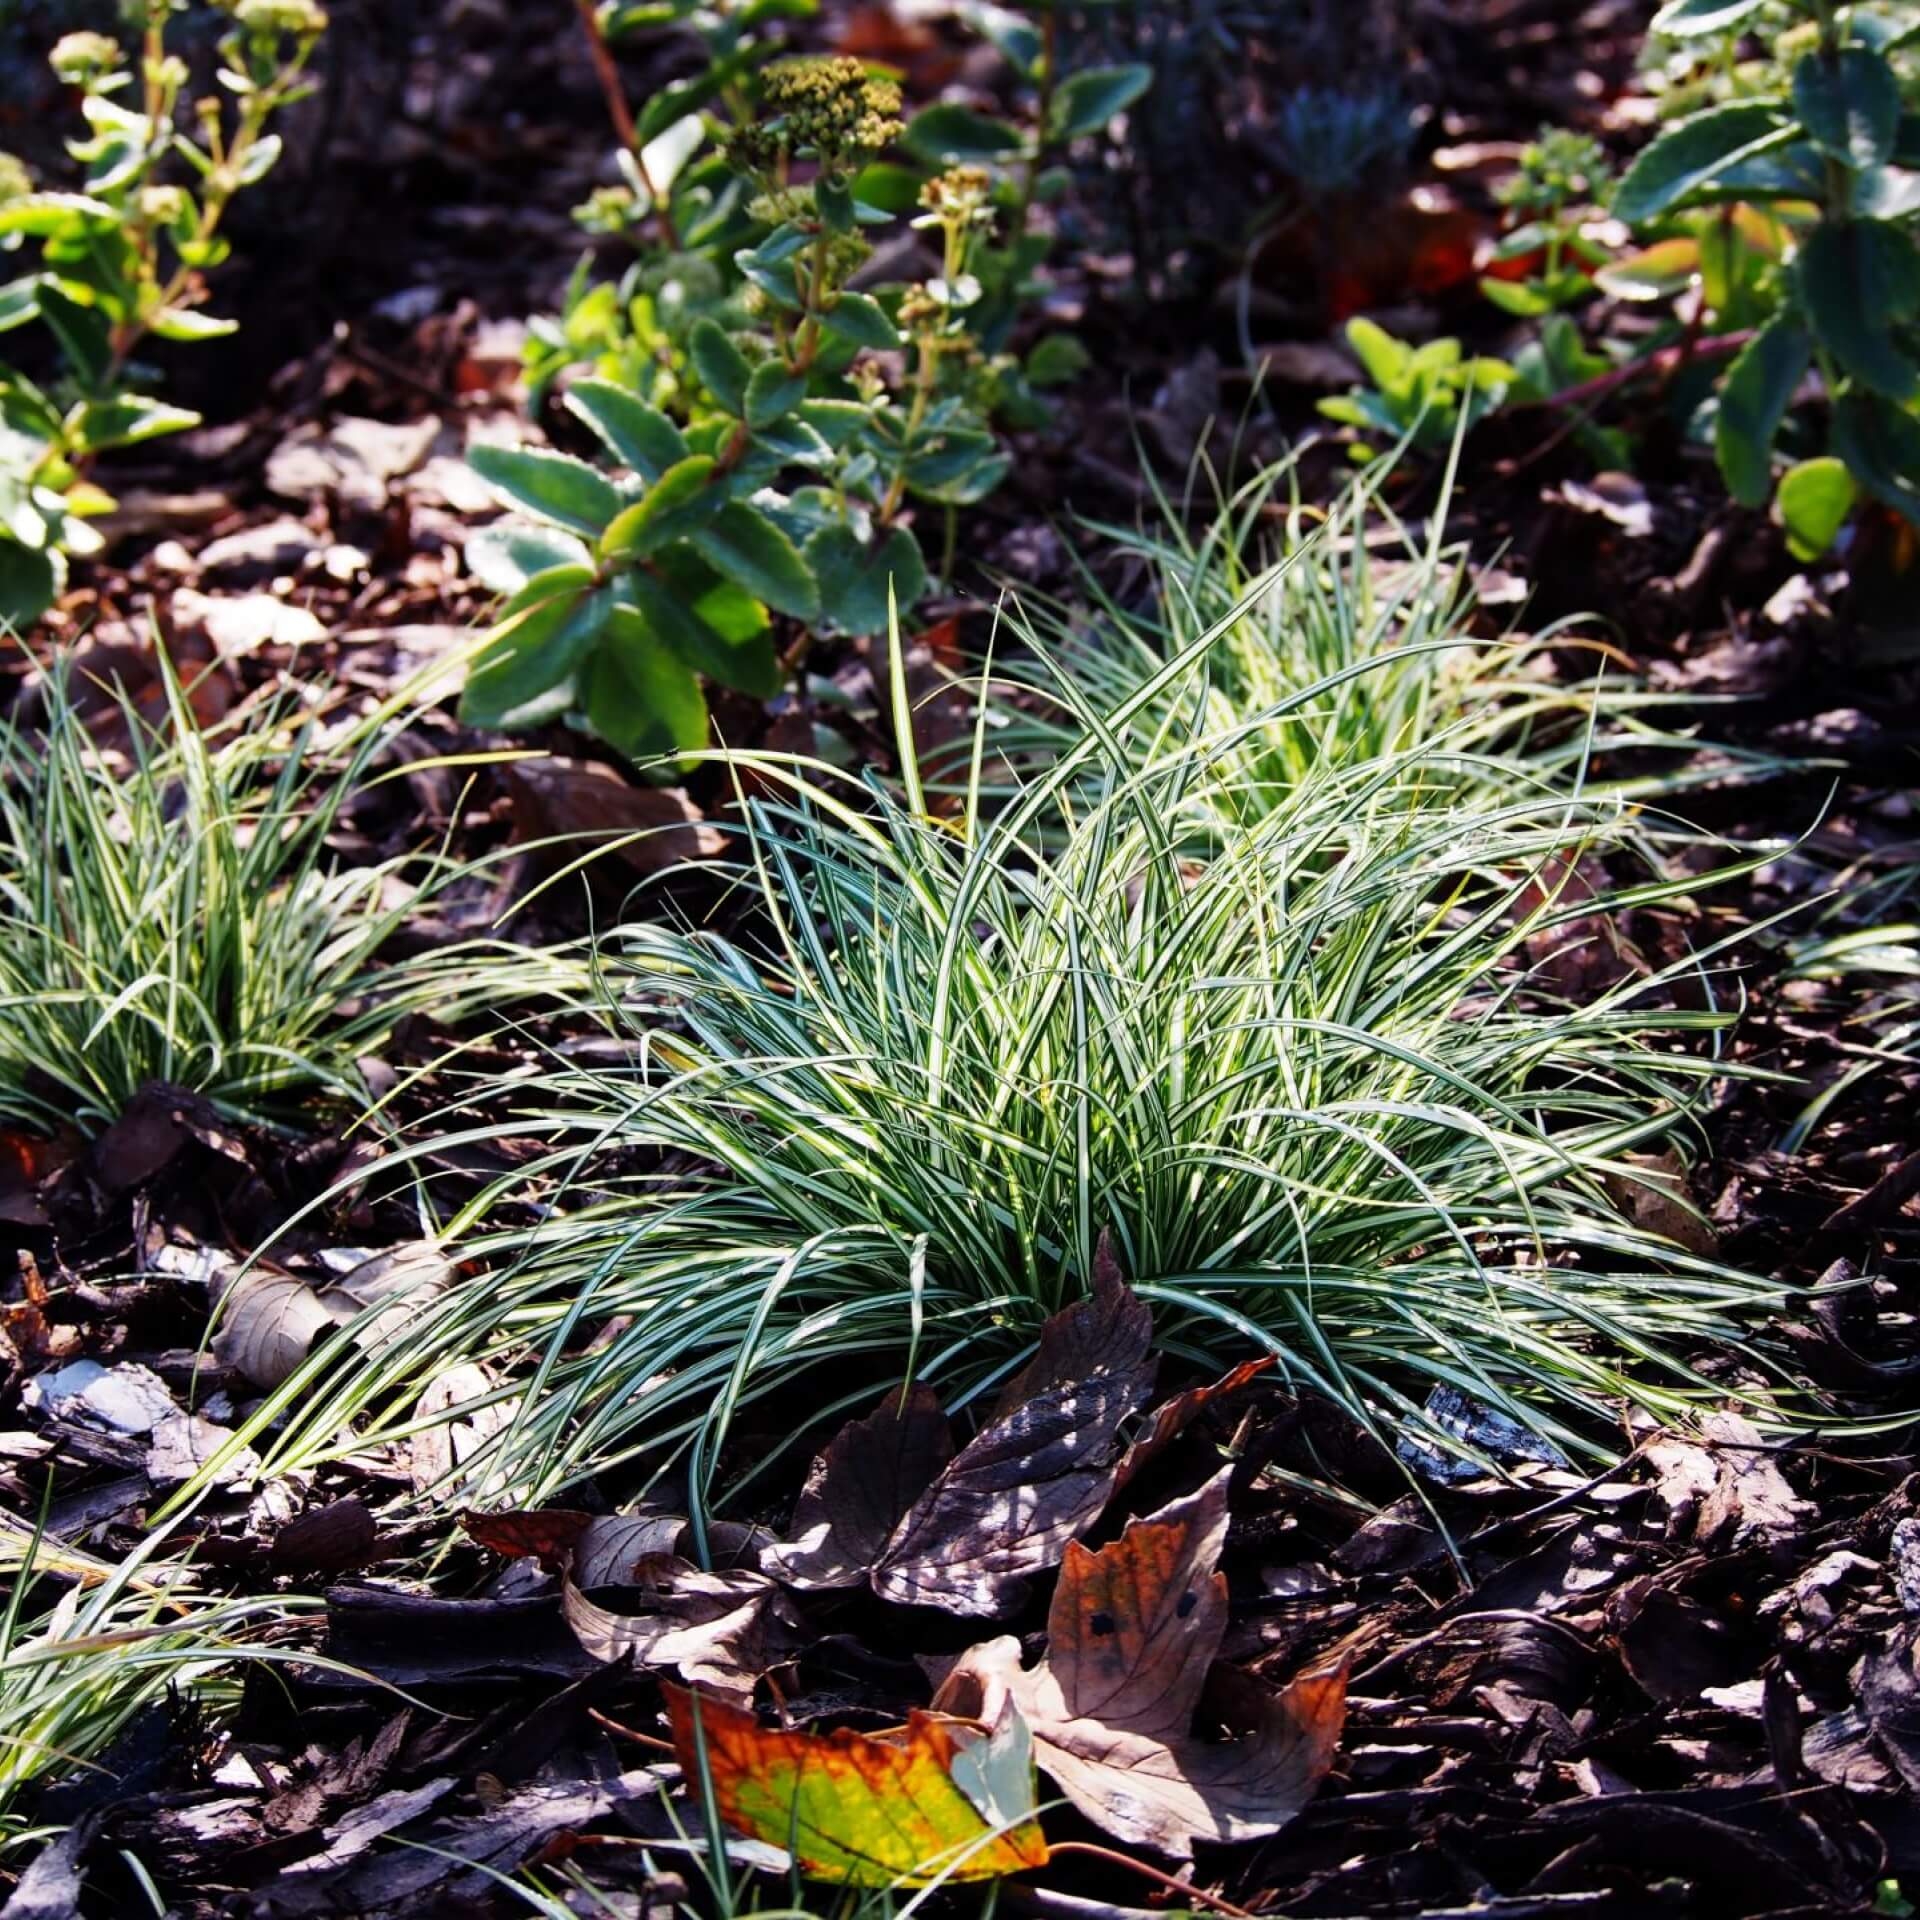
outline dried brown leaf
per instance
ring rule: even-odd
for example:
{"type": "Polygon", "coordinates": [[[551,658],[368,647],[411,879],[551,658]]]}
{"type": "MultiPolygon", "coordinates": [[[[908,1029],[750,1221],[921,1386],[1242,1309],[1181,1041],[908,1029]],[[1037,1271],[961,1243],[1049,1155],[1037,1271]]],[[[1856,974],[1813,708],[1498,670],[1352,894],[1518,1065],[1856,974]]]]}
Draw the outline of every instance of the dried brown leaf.
{"type": "Polygon", "coordinates": [[[888,1542],[909,1510],[953,1456],[951,1432],[935,1391],[922,1385],[888,1393],[870,1416],[848,1423],[812,1464],[794,1511],[791,1542],[768,1550],[766,1568],[789,1585],[803,1590],[861,1585],[884,1554],[888,1542]]]}
{"type": "Polygon", "coordinates": [[[1201,1489],[1128,1526],[1121,1538],[1096,1552],[1070,1543],[1049,1615],[1048,1652],[1036,1669],[1021,1667],[1019,1642],[1008,1635],[975,1648],[954,1664],[935,1696],[936,1709],[994,1721],[1009,1698],[1031,1724],[1039,1764],[1088,1818],[1125,1842],[1178,1859],[1190,1858],[1193,1840],[1238,1841],[1275,1833],[1301,1810],[1329,1770],[1345,1718],[1345,1668],[1302,1676],[1277,1696],[1251,1677],[1215,1662],[1227,1621],[1226,1583],[1214,1567],[1227,1530],[1227,1468],[1201,1489]],[[1201,1742],[1189,1730],[1202,1696],[1245,1733],[1231,1743],[1201,1742]]]}
{"type": "Polygon", "coordinates": [[[1120,1426],[1147,1399],[1155,1369],[1148,1355],[1151,1314],[1125,1284],[1103,1238],[1092,1294],[1048,1319],[1032,1362],[1010,1383],[991,1422],[951,1460],[903,1518],[870,1575],[875,1592],[900,1604],[927,1605],[966,1615],[992,1617],[1014,1609],[1023,1597],[1025,1577],[1057,1564],[1067,1543],[1100,1515],[1114,1487],[1120,1426]]]}

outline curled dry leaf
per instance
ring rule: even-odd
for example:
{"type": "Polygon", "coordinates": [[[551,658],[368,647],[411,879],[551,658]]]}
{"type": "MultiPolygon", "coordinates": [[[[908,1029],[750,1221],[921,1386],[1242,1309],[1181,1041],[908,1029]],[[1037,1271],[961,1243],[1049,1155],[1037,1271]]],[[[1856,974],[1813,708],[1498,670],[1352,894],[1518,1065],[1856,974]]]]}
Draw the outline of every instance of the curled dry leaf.
{"type": "Polygon", "coordinates": [[[875,1592],[895,1602],[990,1618],[1019,1606],[1028,1576],[1056,1565],[1067,1542],[1099,1516],[1116,1482],[1120,1426],[1148,1397],[1155,1368],[1148,1356],[1151,1315],[1126,1285],[1103,1237],[1091,1294],[1047,1320],[1031,1363],[1009,1384],[989,1424],[944,1464],[881,1539],[914,1474],[939,1461],[942,1448],[928,1398],[910,1395],[898,1412],[883,1407],[815,1464],[799,1521],[802,1535],[773,1565],[799,1568],[802,1583],[845,1585],[847,1573],[864,1568],[875,1592]],[[897,1438],[901,1459],[886,1458],[887,1433],[897,1438]]]}
{"type": "Polygon", "coordinates": [[[897,1734],[869,1735],[845,1729],[823,1734],[762,1728],[751,1713],[671,1686],[665,1688],[676,1750],[686,1779],[710,1778],[720,1815],[736,1830],[793,1853],[803,1871],[821,1879],[862,1886],[918,1886],[933,1880],[981,1880],[1027,1871],[1047,1863],[1047,1847],[1036,1820],[1031,1744],[1016,1712],[1005,1714],[990,1737],[940,1715],[916,1712],[897,1734]]]}
{"type": "Polygon", "coordinates": [[[1672,1148],[1658,1154],[1627,1153],[1621,1156],[1623,1171],[1607,1176],[1606,1185],[1615,1200],[1641,1230],[1670,1240],[1691,1253],[1710,1258],[1718,1254],[1718,1237],[1713,1227],[1692,1203],[1688,1194],[1686,1161],[1672,1148]]]}
{"type": "Polygon", "coordinates": [[[445,1501],[472,1497],[472,1488],[459,1470],[468,1463],[483,1458],[491,1442],[514,1421],[519,1397],[500,1391],[494,1374],[477,1362],[463,1362],[434,1377],[421,1394],[414,1418],[423,1423],[408,1442],[408,1473],[415,1491],[445,1501]]]}
{"type": "MultiPolygon", "coordinates": [[[[581,1589],[642,1583],[650,1561],[686,1554],[688,1523],[683,1515],[645,1511],[599,1516],[571,1509],[536,1509],[488,1514],[467,1510],[457,1517],[477,1544],[508,1557],[534,1557],[554,1575],[569,1571],[581,1589]]],[[[708,1524],[708,1546],[715,1559],[750,1564],[768,1542],[764,1530],[717,1519],[708,1524]]]]}
{"type": "Polygon", "coordinates": [[[643,1667],[676,1669],[689,1681],[720,1693],[750,1699],[757,1678],[788,1656],[798,1644],[799,1621],[783,1591],[763,1575],[744,1571],[709,1573],[676,1558],[656,1554],[639,1569],[651,1610],[643,1613],[615,1611],[589,1599],[570,1572],[562,1576],[562,1611],[584,1651],[606,1663],[629,1659],[643,1667]]]}
{"type": "Polygon", "coordinates": [[[1116,1475],[1115,1491],[1125,1488],[1145,1466],[1167,1449],[1212,1404],[1235,1393],[1276,1364],[1275,1355],[1266,1354],[1239,1364],[1217,1381],[1176,1394],[1156,1408],[1144,1431],[1127,1448],[1116,1475]]]}
{"type": "Polygon", "coordinates": [[[1195,1839],[1238,1842],[1277,1832],[1303,1808],[1330,1768],[1345,1718],[1345,1668],[1301,1676],[1282,1694],[1215,1660],[1227,1623],[1226,1581],[1214,1568],[1227,1531],[1227,1468],[1199,1490],[1128,1526],[1121,1538],[1096,1552],[1070,1543],[1049,1614],[1047,1653],[1036,1669],[1022,1668],[1019,1642],[1009,1635],[977,1646],[954,1663],[935,1696],[936,1709],[995,1721],[1010,1701],[1031,1725],[1039,1763],[1087,1818],[1127,1843],[1184,1861],[1195,1839]],[[1200,1741],[1189,1730],[1203,1697],[1244,1735],[1230,1742],[1200,1741]]]}
{"type": "Polygon", "coordinates": [[[262,1262],[246,1270],[228,1287],[220,1302],[220,1325],[213,1344],[217,1358],[259,1388],[277,1387],[302,1365],[322,1336],[356,1321],[355,1338],[365,1351],[376,1353],[405,1330],[422,1301],[445,1289],[452,1279],[451,1265],[435,1248],[420,1242],[373,1256],[319,1289],[301,1276],[262,1262]]]}

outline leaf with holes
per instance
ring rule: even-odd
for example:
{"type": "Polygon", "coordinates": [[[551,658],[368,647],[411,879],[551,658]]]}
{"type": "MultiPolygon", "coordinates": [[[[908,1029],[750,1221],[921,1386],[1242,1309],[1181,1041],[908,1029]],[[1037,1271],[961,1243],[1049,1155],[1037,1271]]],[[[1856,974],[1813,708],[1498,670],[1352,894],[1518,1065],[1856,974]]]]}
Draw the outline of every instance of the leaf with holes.
{"type": "Polygon", "coordinates": [[[1215,1566],[1226,1535],[1228,1468],[1197,1491],[1128,1526],[1120,1539],[1095,1552],[1070,1544],[1049,1613],[1047,1654],[1035,1669],[1022,1668],[1019,1642],[1009,1635],[975,1648],[954,1663],[935,1696],[936,1709],[993,1720],[1011,1703],[1031,1725],[1040,1765],[1087,1818],[1124,1841],[1184,1861],[1196,1840],[1239,1842],[1276,1833],[1306,1805],[1332,1765],[1345,1715],[1345,1668],[1303,1676],[1277,1696],[1252,1677],[1215,1663],[1227,1622],[1227,1585],[1215,1566]],[[1246,1729],[1238,1740],[1199,1740],[1190,1729],[1204,1698],[1220,1718],[1246,1729]]]}

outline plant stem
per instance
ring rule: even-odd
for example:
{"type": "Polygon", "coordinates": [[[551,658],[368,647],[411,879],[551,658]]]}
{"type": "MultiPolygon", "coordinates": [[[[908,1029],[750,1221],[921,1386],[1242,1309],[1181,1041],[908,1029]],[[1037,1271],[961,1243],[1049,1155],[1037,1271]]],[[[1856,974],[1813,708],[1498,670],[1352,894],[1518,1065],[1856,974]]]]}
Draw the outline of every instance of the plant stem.
{"type": "Polygon", "coordinates": [[[575,0],[576,10],[586,34],[595,71],[609,115],[622,146],[632,154],[668,246],[677,251],[680,243],[670,207],[650,176],[635,120],[628,105],[613,54],[601,28],[593,0],[575,0]]]}
{"type": "Polygon", "coordinates": [[[1039,168],[1047,150],[1052,106],[1055,92],[1058,43],[1057,10],[1051,3],[1044,13],[1043,41],[1038,82],[1037,121],[1033,151],[1026,159],[1009,234],[1010,239],[1016,243],[1025,236],[1031,207],[1035,195],[1039,168]]]}
{"type": "Polygon", "coordinates": [[[1122,1867],[1157,1883],[1164,1889],[1177,1893],[1236,1920],[1257,1920],[1248,1910],[1118,1851],[1088,1842],[1068,1841],[1051,1845],[1048,1850],[1051,1857],[1072,1853],[1080,1854],[1122,1867]]]}

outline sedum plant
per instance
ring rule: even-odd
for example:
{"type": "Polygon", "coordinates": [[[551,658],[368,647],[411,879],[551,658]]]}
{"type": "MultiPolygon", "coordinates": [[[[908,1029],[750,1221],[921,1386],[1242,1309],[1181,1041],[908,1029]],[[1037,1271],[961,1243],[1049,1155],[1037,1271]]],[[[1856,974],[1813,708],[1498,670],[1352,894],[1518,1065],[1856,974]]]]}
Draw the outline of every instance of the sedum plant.
{"type": "MultiPolygon", "coordinates": [[[[1085,1286],[1103,1228],[1175,1350],[1207,1362],[1271,1350],[1289,1377],[1379,1427],[1412,1421],[1435,1383],[1458,1385],[1574,1451],[1598,1452],[1618,1397],[1673,1415],[1705,1387],[1688,1359],[1703,1340],[1732,1339],[1774,1290],[1640,1230],[1612,1195],[1638,1178],[1632,1156],[1677,1136],[1722,1064],[1700,1046],[1724,1025],[1704,970],[1654,965],[1574,1004],[1557,992],[1540,956],[1594,939],[1611,902],[1565,889],[1583,853],[1648,862],[1641,902],[1697,888],[1696,843],[1568,780],[1512,776],[1500,798],[1471,809],[1410,805],[1409,791],[1452,776],[1447,728],[1326,768],[1194,858],[1179,823],[1232,815],[1236,739],[1174,740],[1144,768],[1118,742],[1178,678],[1203,673],[1217,623],[1114,708],[1086,711],[1083,735],[1012,803],[990,813],[977,780],[957,813],[929,804],[910,758],[904,792],[765,755],[730,758],[747,794],[739,875],[758,909],[735,939],[691,926],[630,924],[601,945],[597,1007],[630,1041],[621,1068],[556,1062],[501,1125],[551,1141],[551,1155],[441,1225],[484,1275],[424,1304],[376,1370],[329,1382],[323,1355],[261,1410],[259,1431],[284,1416],[272,1461],[282,1471],[408,1425],[422,1384],[457,1357],[538,1369],[473,1478],[502,1496],[542,1497],[615,1461],[694,1447],[698,1493],[736,1409],[766,1393],[868,1397],[911,1368],[961,1405],[1017,1365],[1044,1317],[1085,1286]],[[501,1201],[533,1182],[538,1224],[488,1232],[501,1201]]],[[[1315,682],[1291,697],[1304,713],[1332,689],[1315,682]]]]}
{"type": "Polygon", "coordinates": [[[984,182],[965,168],[936,177],[924,189],[925,221],[942,234],[942,274],[887,308],[846,283],[871,252],[851,183],[863,164],[900,132],[898,89],[846,59],[780,62],[763,79],[763,113],[728,136],[725,163],[754,188],[748,209],[763,237],[735,257],[748,289],[727,326],[715,312],[699,313],[656,363],[644,388],[596,377],[572,384],[565,401],[620,470],[615,478],[564,453],[480,448],[472,462],[507,504],[538,517],[544,527],[482,534],[470,556],[482,581],[512,595],[466,686],[462,716],[477,724],[513,727],[545,714],[572,712],[634,759],[685,754],[707,744],[702,675],[763,698],[782,684],[769,613],[844,633],[867,634],[884,622],[889,589],[903,605],[920,597],[927,574],[919,543],[900,517],[911,501],[966,502],[997,481],[1006,459],[963,397],[944,390],[948,368],[970,353],[968,257],[984,215],[984,182]],[[896,406],[882,374],[856,356],[907,344],[914,362],[909,399],[896,406]],[[775,484],[797,470],[805,482],[782,493],[775,484]]]}
{"type": "MultiPolygon", "coordinates": [[[[771,60],[760,30],[795,7],[751,6],[726,14],[679,5],[584,8],[607,83],[625,179],[581,210],[591,228],[631,239],[639,257],[619,282],[592,281],[584,261],[559,319],[536,325],[529,359],[536,398],[570,375],[565,400],[618,469],[614,477],[562,454],[479,451],[473,463],[506,502],[546,529],[485,534],[471,549],[475,575],[508,598],[462,704],[470,722],[510,728],[566,714],[635,759],[669,761],[706,744],[705,678],[764,699],[785,679],[771,618],[781,614],[816,632],[868,636],[884,625],[888,594],[910,609],[930,580],[918,522],[942,528],[941,574],[951,574],[957,511],[992,492],[1010,466],[993,419],[1033,418],[1033,388],[1073,373],[1085,359],[1064,336],[1042,342],[1022,365],[1001,352],[1041,254],[1021,245],[1045,153],[1103,125],[1134,92],[1087,73],[1041,88],[1043,133],[1032,142],[959,106],[935,106],[904,123],[898,86],[851,58],[771,60]],[[641,25],[682,24],[700,39],[706,67],[629,112],[606,41],[641,25]],[[927,232],[938,269],[911,287],[856,287],[875,255],[871,234],[903,217],[927,232]],[[995,129],[968,143],[959,126],[995,129]]],[[[1009,41],[1029,77],[1046,72],[1042,37],[1009,41]]]]}
{"type": "Polygon", "coordinates": [[[1597,140],[1568,130],[1547,128],[1522,150],[1516,172],[1496,189],[1496,197],[1513,223],[1502,235],[1479,286],[1483,295],[1503,310],[1522,318],[1535,318],[1565,309],[1594,291],[1593,270],[1605,263],[1605,251],[1583,230],[1594,202],[1606,196],[1611,172],[1597,140]]]}
{"type": "Polygon", "coordinates": [[[0,256],[37,255],[29,269],[0,284],[0,333],[38,322],[53,336],[60,372],[47,384],[0,366],[0,620],[18,629],[39,618],[63,587],[68,555],[97,551],[101,540],[88,521],[114,504],[87,476],[91,462],[103,452],[195,426],[199,416],[154,397],[138,351],[150,338],[196,342],[232,332],[235,324],[206,313],[204,275],[229,255],[220,227],[233,198],[269,173],[281,150],[272,120],[307,91],[305,68],[327,22],[315,0],[215,0],[233,22],[219,43],[219,95],[191,103],[191,133],[179,124],[188,68],[167,46],[168,22],[187,0],[125,0],[123,12],[138,36],[131,59],[116,38],[90,30],[68,33],[52,49],[53,71],[77,95],[86,133],[68,145],[83,171],[78,191],[36,188],[19,159],[0,154],[0,256]]]}
{"type": "MultiPolygon", "coordinates": [[[[1500,404],[1517,376],[1515,368],[1493,357],[1466,355],[1458,338],[1445,337],[1417,345],[1399,340],[1365,315],[1348,321],[1345,336],[1369,383],[1319,401],[1319,412],[1337,422],[1439,455],[1500,404]]],[[[1357,457],[1371,458],[1374,450],[1363,441],[1356,448],[1357,457]]]]}

